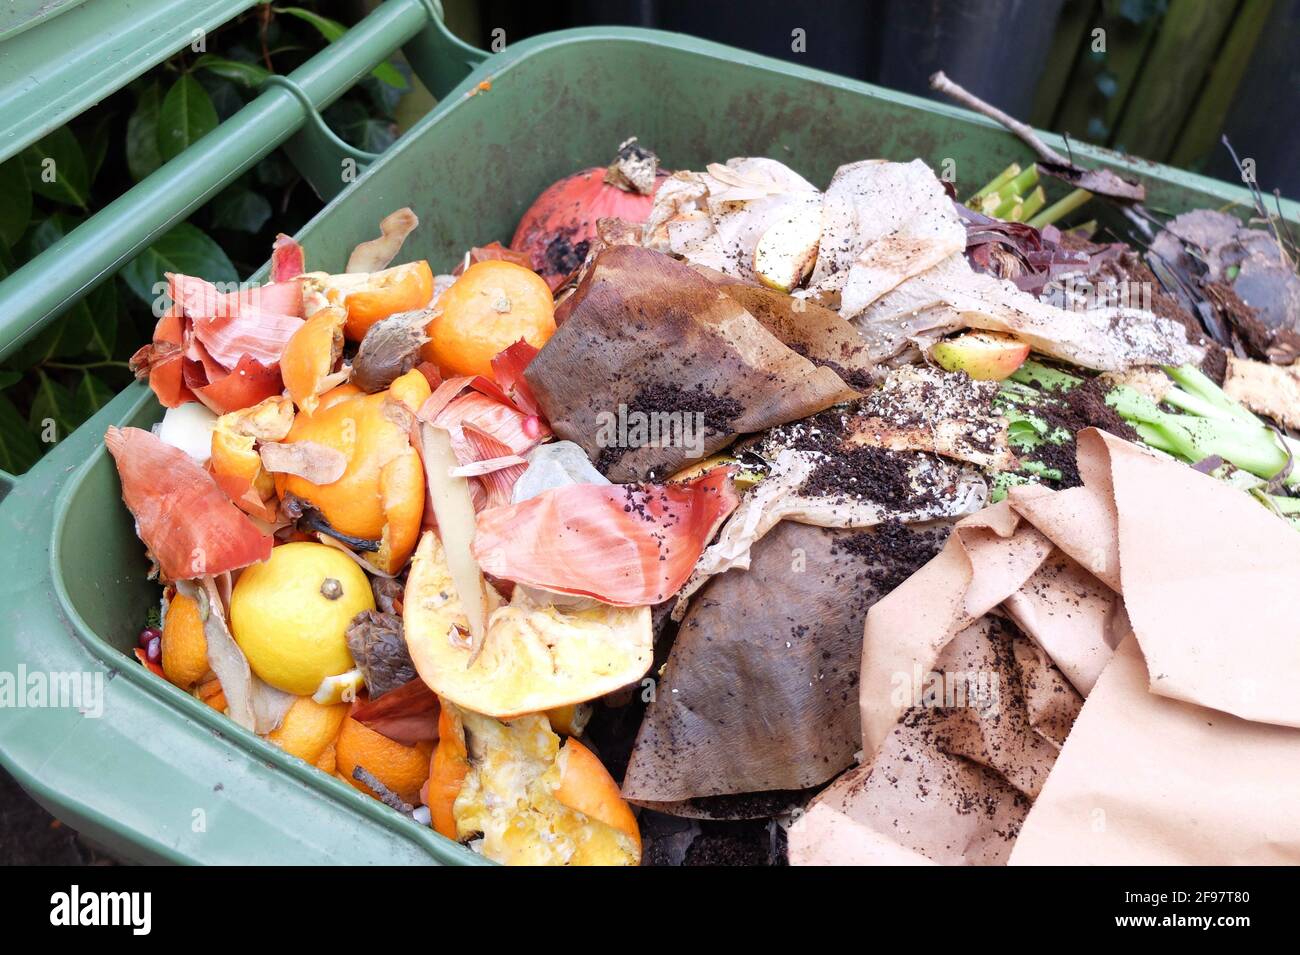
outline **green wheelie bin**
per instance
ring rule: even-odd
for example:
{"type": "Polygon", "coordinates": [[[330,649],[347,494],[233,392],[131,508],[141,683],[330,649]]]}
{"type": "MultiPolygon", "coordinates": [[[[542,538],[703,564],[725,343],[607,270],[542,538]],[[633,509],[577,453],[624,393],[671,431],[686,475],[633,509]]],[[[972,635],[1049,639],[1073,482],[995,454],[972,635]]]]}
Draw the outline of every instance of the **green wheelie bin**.
{"type": "MultiPolygon", "coordinates": [[[[0,284],[0,358],[267,153],[281,144],[329,204],[298,234],[311,268],[341,272],[351,247],[372,236],[382,215],[405,205],[421,220],[403,250],[446,272],[470,246],[509,239],[520,213],[548,183],[579,168],[596,164],[629,135],[653,146],[670,170],[751,154],[779,159],[822,185],[839,164],[869,156],[953,165],[963,189],[981,184],[1013,161],[1032,161],[1029,151],[1003,128],[969,112],[681,35],[629,28],[585,28],[534,37],[489,55],[466,46],[446,32],[435,0],[386,0],[346,35],[290,76],[271,81],[258,99],[0,284]],[[319,119],[320,109],[399,47],[440,102],[381,157],[348,151],[319,119]],[[349,160],[365,172],[345,183],[338,171],[349,160]]],[[[108,425],[150,427],[163,412],[143,383],[125,390],[23,476],[0,475],[0,675],[72,675],[102,682],[102,698],[93,706],[0,708],[0,762],[49,811],[122,857],[149,862],[252,864],[404,863],[470,864],[479,857],[267,743],[141,667],[130,654],[147,612],[159,599],[102,439],[108,425]]],[[[1142,179],[1151,207],[1172,213],[1203,206],[1251,206],[1245,189],[1074,143],[1075,158],[1142,179]]],[[[0,159],[49,130],[30,113],[36,93],[0,95],[0,159]]],[[[80,86],[58,87],[43,117],[63,122],[95,100],[80,86]]],[[[186,14],[211,26],[250,4],[185,1],[186,14]]],[[[138,73],[188,40],[182,32],[131,67],[138,73]]],[[[83,7],[71,0],[66,17],[114,3],[109,0],[83,7]]],[[[59,18],[29,28],[34,38],[59,18]]],[[[1297,207],[1288,202],[1284,215],[1296,223],[1297,207]]]]}

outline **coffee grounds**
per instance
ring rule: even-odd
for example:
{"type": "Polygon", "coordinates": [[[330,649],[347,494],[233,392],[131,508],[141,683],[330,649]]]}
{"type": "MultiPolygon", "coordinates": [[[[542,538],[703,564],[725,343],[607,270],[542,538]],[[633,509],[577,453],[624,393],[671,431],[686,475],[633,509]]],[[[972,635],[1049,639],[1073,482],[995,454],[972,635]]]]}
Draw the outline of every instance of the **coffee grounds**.
{"type": "Polygon", "coordinates": [[[773,829],[765,822],[701,822],[701,830],[686,851],[683,866],[764,866],[788,864],[785,832],[779,825],[773,829]]]}
{"type": "MultiPolygon", "coordinates": [[[[1041,482],[1056,489],[1075,487],[1083,483],[1077,467],[1077,446],[1075,437],[1079,431],[1093,426],[1125,440],[1139,442],[1137,432],[1105,401],[1106,389],[1101,378],[1091,377],[1065,392],[1042,392],[1042,397],[1031,411],[1046,423],[1050,433],[1060,430],[1070,433],[1069,439],[1060,442],[1046,441],[1019,456],[1023,459],[1033,461],[1060,472],[1061,479],[1038,477],[1041,482]]],[[[1023,469],[1020,473],[1031,476],[1023,469]]]]}
{"type": "Polygon", "coordinates": [[[893,591],[942,549],[950,533],[950,525],[944,524],[931,527],[909,527],[900,522],[891,520],[854,534],[836,539],[831,548],[832,555],[844,553],[864,558],[871,563],[864,573],[865,579],[881,597],[893,591]]]}
{"type": "Polygon", "coordinates": [[[851,404],[830,408],[804,419],[771,429],[758,445],[759,453],[766,447],[835,454],[839,453],[847,433],[849,421],[857,406],[851,404]]]}
{"type": "Polygon", "coordinates": [[[916,509],[923,504],[925,495],[916,490],[910,476],[910,466],[920,452],[899,452],[867,446],[862,446],[840,451],[822,460],[799,488],[799,493],[806,496],[865,499],[888,509],[899,511],[916,509]]]}
{"type": "Polygon", "coordinates": [[[812,355],[806,345],[796,342],[787,342],[787,347],[816,366],[828,368],[850,387],[857,391],[865,393],[871,390],[875,385],[875,380],[869,372],[863,369],[850,369],[833,360],[812,355]]]}
{"type": "MultiPolygon", "coordinates": [[[[648,416],[658,413],[672,413],[680,415],[702,415],[704,437],[733,433],[732,422],[744,412],[744,406],[737,400],[708,392],[700,383],[689,389],[666,383],[653,383],[644,387],[625,403],[628,416],[639,413],[648,416]]],[[[598,471],[605,473],[620,461],[625,454],[636,449],[629,447],[604,447],[594,463],[598,471]]]]}

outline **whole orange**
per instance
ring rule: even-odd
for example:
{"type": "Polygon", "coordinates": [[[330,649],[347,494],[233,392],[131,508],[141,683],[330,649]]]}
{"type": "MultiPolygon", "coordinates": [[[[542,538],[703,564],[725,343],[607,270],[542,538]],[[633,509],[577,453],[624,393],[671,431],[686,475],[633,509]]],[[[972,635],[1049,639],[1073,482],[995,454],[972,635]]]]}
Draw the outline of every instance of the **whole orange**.
{"type": "Polygon", "coordinates": [[[503,260],[489,260],[472,264],[437,301],[438,313],[428,327],[429,341],[423,348],[423,357],[436,364],[445,375],[492,375],[491,359],[521,338],[540,349],[555,331],[553,298],[546,281],[528,268],[503,260]]]}

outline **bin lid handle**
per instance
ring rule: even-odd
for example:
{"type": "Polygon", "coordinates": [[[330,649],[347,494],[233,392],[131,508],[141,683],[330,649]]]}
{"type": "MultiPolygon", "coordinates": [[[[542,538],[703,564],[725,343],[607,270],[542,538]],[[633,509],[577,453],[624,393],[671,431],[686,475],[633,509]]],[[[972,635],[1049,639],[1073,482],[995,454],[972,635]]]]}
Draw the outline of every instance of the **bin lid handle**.
{"type": "Polygon", "coordinates": [[[404,44],[413,67],[431,91],[440,97],[488,55],[453,37],[443,25],[437,0],[385,0],[355,26],[288,76],[280,78],[244,108],[0,282],[0,360],[7,355],[181,221],[263,157],[305,127],[340,147],[360,165],[376,157],[341,143],[317,113],[404,44]]]}

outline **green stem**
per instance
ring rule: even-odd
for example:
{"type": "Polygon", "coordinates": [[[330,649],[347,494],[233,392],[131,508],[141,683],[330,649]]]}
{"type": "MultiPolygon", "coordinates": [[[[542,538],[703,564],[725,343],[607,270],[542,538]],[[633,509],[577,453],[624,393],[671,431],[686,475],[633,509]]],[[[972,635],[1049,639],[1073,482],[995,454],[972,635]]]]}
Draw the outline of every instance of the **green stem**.
{"type": "Polygon", "coordinates": [[[997,190],[1022,172],[1018,163],[1013,163],[1005,169],[981,188],[967,201],[967,205],[977,202],[997,190]]]}
{"type": "MultiPolygon", "coordinates": [[[[1252,425],[1241,421],[1168,413],[1146,396],[1126,385],[1119,385],[1109,392],[1105,400],[1137,430],[1142,439],[1153,446],[1193,463],[1215,454],[1236,466],[1265,479],[1273,479],[1287,463],[1287,452],[1279,444],[1273,432],[1256,420],[1252,425]]],[[[1287,478],[1286,484],[1300,483],[1300,474],[1294,473],[1287,478]]]]}
{"type": "Polygon", "coordinates": [[[1053,224],[1058,220],[1076,210],[1092,198],[1092,194],[1086,190],[1076,189],[1071,192],[1029,220],[1027,224],[1040,229],[1049,224],[1053,224]]]}
{"type": "Polygon", "coordinates": [[[1022,202],[1019,196],[1014,195],[1005,199],[997,206],[992,214],[994,218],[1001,219],[1007,221],[1018,221],[1018,217],[1022,206],[1022,202]]]}
{"type": "Polygon", "coordinates": [[[1029,196],[1025,198],[1023,205],[1020,211],[1020,217],[1019,221],[1025,221],[1037,214],[1041,208],[1042,209],[1046,202],[1046,198],[1045,193],[1041,185],[1038,185],[1029,196]]]}
{"type": "Polygon", "coordinates": [[[1038,183],[1038,174],[1037,165],[1033,164],[999,188],[997,192],[1002,198],[1019,197],[1035,187],[1038,183]]]}
{"type": "Polygon", "coordinates": [[[1250,411],[1227,395],[1207,376],[1194,366],[1187,364],[1180,366],[1164,366],[1163,370],[1184,390],[1202,399],[1225,413],[1230,417],[1249,425],[1259,425],[1259,420],[1250,411]]]}

